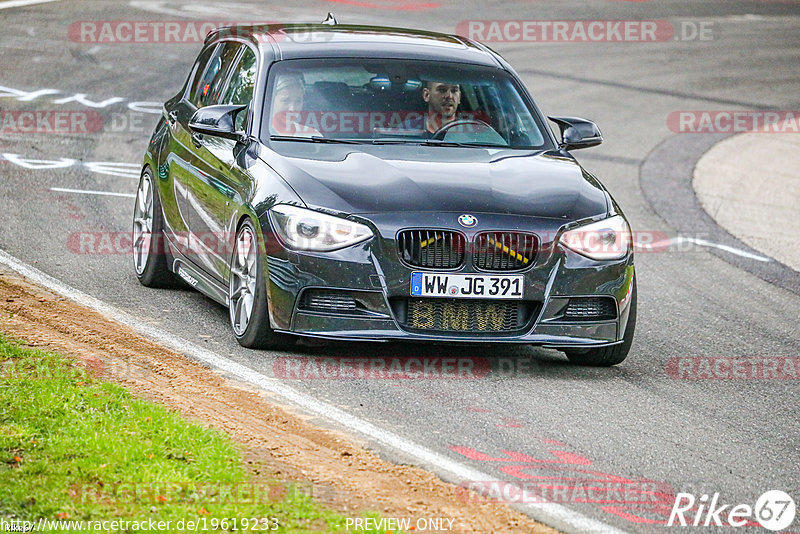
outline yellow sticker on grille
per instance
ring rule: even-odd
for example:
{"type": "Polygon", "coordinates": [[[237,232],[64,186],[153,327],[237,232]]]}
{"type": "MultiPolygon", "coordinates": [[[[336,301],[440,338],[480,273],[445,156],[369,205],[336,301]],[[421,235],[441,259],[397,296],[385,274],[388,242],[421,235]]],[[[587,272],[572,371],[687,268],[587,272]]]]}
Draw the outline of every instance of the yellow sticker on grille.
{"type": "Polygon", "coordinates": [[[412,302],[409,312],[408,326],[412,328],[449,331],[503,331],[507,329],[505,322],[506,311],[503,304],[495,303],[486,303],[479,306],[472,306],[462,302],[444,302],[438,303],[422,301],[412,302]]]}
{"type": "Polygon", "coordinates": [[[423,248],[435,242],[439,239],[440,239],[440,236],[436,236],[431,238],[420,243],[420,248],[423,248]]]}
{"type": "Polygon", "coordinates": [[[488,304],[476,314],[477,324],[479,330],[502,330],[504,323],[504,311],[501,306],[493,304],[488,304]]]}
{"type": "Polygon", "coordinates": [[[508,254],[512,257],[523,262],[525,264],[529,263],[529,259],[518,252],[506,246],[492,238],[488,238],[489,243],[499,249],[508,254]]]}
{"type": "Polygon", "coordinates": [[[436,321],[434,304],[430,302],[419,302],[414,305],[411,319],[410,326],[414,328],[425,329],[431,329],[435,328],[436,321]]]}
{"type": "Polygon", "coordinates": [[[444,303],[442,311],[442,322],[441,329],[446,330],[451,330],[464,331],[469,330],[469,311],[466,305],[462,303],[444,303]]]}

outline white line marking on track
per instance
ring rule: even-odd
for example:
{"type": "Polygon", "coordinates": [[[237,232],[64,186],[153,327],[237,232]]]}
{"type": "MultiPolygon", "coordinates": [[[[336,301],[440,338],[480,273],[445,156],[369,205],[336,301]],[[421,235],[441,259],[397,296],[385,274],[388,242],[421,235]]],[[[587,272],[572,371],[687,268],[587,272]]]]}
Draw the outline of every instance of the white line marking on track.
{"type": "Polygon", "coordinates": [[[772,261],[771,258],[766,257],[750,253],[737,248],[725,245],[709,242],[701,239],[687,238],[687,240],[693,242],[698,245],[703,246],[716,248],[737,255],[763,262],[768,262],[772,261]]]}
{"type": "Polygon", "coordinates": [[[646,251],[648,252],[654,249],[659,251],[663,248],[668,248],[673,245],[679,245],[685,243],[692,243],[700,246],[716,248],[739,256],[763,262],[772,262],[771,258],[754,254],[737,248],[726,245],[710,242],[702,239],[678,236],[670,239],[644,245],[637,245],[637,250],[646,251]]]}
{"type": "Polygon", "coordinates": [[[75,166],[82,166],[92,172],[107,175],[133,179],[138,181],[140,174],[140,165],[135,163],[115,162],[79,162],[78,160],[70,158],[61,158],[57,160],[40,160],[21,157],[19,154],[9,153],[2,153],[0,156],[0,161],[4,160],[26,169],[35,170],[44,170],[68,168],[75,166]]]}
{"type": "Polygon", "coordinates": [[[110,196],[130,198],[134,198],[137,196],[134,194],[122,193],[102,191],[82,190],[71,189],[65,188],[61,188],[51,187],[50,189],[51,191],[60,192],[80,194],[84,194],[106,196],[110,196]]]}
{"type": "Polygon", "coordinates": [[[0,1],[0,9],[5,9],[30,5],[53,2],[58,0],[8,0],[6,1],[0,1]]]}
{"type": "MultiPolygon", "coordinates": [[[[96,298],[86,294],[26,264],[0,249],[0,262],[30,280],[77,303],[87,307],[115,321],[130,327],[142,335],[205,365],[281,397],[303,410],[333,422],[398,452],[405,456],[414,458],[418,463],[459,482],[466,481],[495,481],[496,477],[470,467],[366,421],[290,387],[276,379],[265,376],[247,367],[187,341],[164,330],[146,323],[96,298]]],[[[527,503],[516,507],[537,520],[569,534],[574,533],[601,533],[618,534],[624,531],[554,503],[527,503]]]]}
{"type": "Polygon", "coordinates": [[[86,167],[91,171],[96,173],[135,179],[138,180],[141,172],[141,165],[134,163],[112,162],[85,162],[84,165],[86,167]]]}

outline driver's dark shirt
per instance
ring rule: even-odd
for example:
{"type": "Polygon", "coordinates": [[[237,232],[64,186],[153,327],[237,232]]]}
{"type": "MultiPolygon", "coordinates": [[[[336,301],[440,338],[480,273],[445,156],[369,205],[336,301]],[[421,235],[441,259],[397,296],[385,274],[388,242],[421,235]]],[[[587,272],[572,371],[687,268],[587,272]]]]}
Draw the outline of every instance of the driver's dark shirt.
{"type": "Polygon", "coordinates": [[[418,131],[420,136],[425,139],[430,139],[433,137],[433,133],[429,132],[427,128],[426,122],[424,116],[414,116],[416,117],[405,119],[407,120],[402,123],[401,128],[405,130],[409,130],[418,131]]]}

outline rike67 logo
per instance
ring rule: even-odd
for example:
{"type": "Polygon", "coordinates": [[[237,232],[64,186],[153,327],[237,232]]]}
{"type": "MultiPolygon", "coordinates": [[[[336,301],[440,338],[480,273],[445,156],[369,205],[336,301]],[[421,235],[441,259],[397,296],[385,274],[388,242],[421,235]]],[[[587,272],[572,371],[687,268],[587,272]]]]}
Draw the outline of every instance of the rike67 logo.
{"type": "Polygon", "coordinates": [[[796,510],[795,501],[786,493],[779,490],[772,490],[766,492],[759,497],[753,507],[748,504],[721,504],[719,493],[714,493],[709,501],[709,495],[704,494],[698,499],[690,493],[677,493],[667,526],[728,526],[732,527],[751,526],[760,526],[769,530],[778,531],[785,529],[794,521],[796,510]]]}

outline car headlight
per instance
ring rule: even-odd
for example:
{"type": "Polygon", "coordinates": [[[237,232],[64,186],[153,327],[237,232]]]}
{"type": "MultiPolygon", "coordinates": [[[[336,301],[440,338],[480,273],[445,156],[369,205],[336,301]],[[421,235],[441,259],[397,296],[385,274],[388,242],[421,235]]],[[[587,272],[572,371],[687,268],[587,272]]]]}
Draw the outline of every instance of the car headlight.
{"type": "Polygon", "coordinates": [[[372,232],[367,226],[341,218],[294,206],[280,204],[273,207],[270,211],[270,216],[273,222],[273,226],[284,241],[292,248],[311,251],[331,251],[343,248],[366,240],[373,236],[372,232]]]}
{"type": "Polygon", "coordinates": [[[630,228],[624,218],[618,215],[607,219],[587,224],[563,233],[559,241],[563,246],[575,252],[595,260],[614,260],[623,258],[629,251],[631,242],[630,228]]]}

